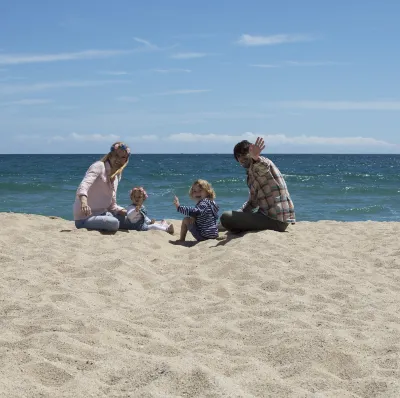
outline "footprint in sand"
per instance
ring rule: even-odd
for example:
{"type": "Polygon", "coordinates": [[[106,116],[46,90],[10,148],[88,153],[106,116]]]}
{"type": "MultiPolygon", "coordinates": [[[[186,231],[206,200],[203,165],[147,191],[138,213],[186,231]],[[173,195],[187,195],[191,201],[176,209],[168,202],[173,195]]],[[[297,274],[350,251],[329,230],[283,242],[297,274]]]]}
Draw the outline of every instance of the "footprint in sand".
{"type": "Polygon", "coordinates": [[[262,289],[269,292],[275,292],[279,290],[280,288],[280,282],[277,280],[270,280],[261,284],[261,289],[262,289]]]}
{"type": "Polygon", "coordinates": [[[69,294],[54,294],[50,296],[51,301],[55,303],[60,302],[65,302],[72,303],[80,307],[82,307],[87,308],[88,306],[85,301],[74,296],[69,294]]]}
{"type": "Polygon", "coordinates": [[[30,365],[31,373],[34,378],[40,383],[45,386],[51,387],[53,386],[57,387],[61,386],[74,377],[62,369],[53,365],[49,363],[44,362],[39,364],[30,365]]]}

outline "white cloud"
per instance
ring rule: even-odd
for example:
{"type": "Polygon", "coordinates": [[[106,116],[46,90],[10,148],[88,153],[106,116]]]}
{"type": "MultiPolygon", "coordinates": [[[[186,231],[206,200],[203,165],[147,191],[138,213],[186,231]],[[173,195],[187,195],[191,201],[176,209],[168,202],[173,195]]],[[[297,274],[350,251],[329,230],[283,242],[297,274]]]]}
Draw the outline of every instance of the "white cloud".
{"type": "Polygon", "coordinates": [[[53,136],[49,138],[49,141],[66,141],[89,142],[101,142],[105,141],[107,142],[111,142],[119,140],[120,137],[116,135],[112,134],[88,134],[86,135],[73,132],[73,133],[70,134],[65,136],[56,135],[58,136],[53,136]]]}
{"type": "Polygon", "coordinates": [[[192,34],[186,34],[176,35],[172,37],[178,39],[184,39],[182,40],[189,39],[203,39],[215,37],[215,35],[213,34],[196,34],[190,33],[192,34]]]}
{"type": "Polygon", "coordinates": [[[134,103],[132,102],[137,102],[140,100],[136,97],[130,96],[120,96],[122,97],[118,97],[117,100],[120,101],[125,102],[129,102],[134,103]]]}
{"type": "Polygon", "coordinates": [[[263,134],[257,134],[249,132],[240,135],[208,134],[179,133],[170,135],[167,139],[172,141],[187,142],[235,143],[245,139],[253,143],[257,137],[262,136],[265,141],[267,146],[292,145],[309,145],[324,146],[351,147],[355,148],[364,147],[400,147],[399,145],[380,140],[374,138],[362,137],[332,137],[310,136],[303,135],[299,136],[287,136],[284,134],[272,134],[267,135],[263,134]]]}
{"type": "Polygon", "coordinates": [[[187,142],[225,142],[223,143],[230,142],[228,143],[234,142],[238,142],[245,139],[249,140],[249,141],[257,139],[257,135],[250,133],[245,133],[242,135],[237,135],[215,134],[204,134],[182,133],[177,134],[173,134],[167,137],[167,139],[172,141],[187,142]]]}
{"type": "Polygon", "coordinates": [[[176,115],[176,117],[181,116],[183,119],[179,122],[182,124],[195,124],[209,120],[221,120],[228,119],[226,120],[241,119],[249,119],[253,120],[258,119],[268,119],[272,117],[272,114],[252,112],[230,111],[220,111],[216,112],[193,112],[176,115]]]}
{"type": "Polygon", "coordinates": [[[5,76],[7,77],[0,78],[0,83],[15,81],[21,80],[25,80],[27,78],[21,77],[9,76],[5,76]]]}
{"type": "Polygon", "coordinates": [[[260,68],[277,68],[278,66],[279,65],[271,64],[252,64],[249,66],[260,68]]]}
{"type": "Polygon", "coordinates": [[[275,68],[284,66],[315,67],[323,66],[344,65],[348,65],[344,63],[343,63],[328,61],[286,61],[283,65],[273,64],[250,64],[249,66],[253,67],[262,68],[275,68]]]}
{"type": "Polygon", "coordinates": [[[43,139],[43,136],[42,136],[38,134],[29,134],[31,135],[26,134],[23,134],[15,136],[15,138],[17,141],[21,141],[23,142],[31,140],[39,141],[43,139]]]}
{"type": "Polygon", "coordinates": [[[266,140],[279,144],[308,145],[324,145],[328,146],[351,147],[357,148],[361,146],[362,147],[398,147],[397,144],[390,143],[386,141],[380,140],[373,138],[357,136],[353,137],[332,137],[310,136],[303,135],[299,136],[292,137],[288,137],[285,135],[277,135],[273,136],[266,136],[266,140]]]}
{"type": "Polygon", "coordinates": [[[139,43],[145,45],[143,46],[150,50],[155,50],[159,49],[159,47],[153,44],[149,41],[141,38],[135,37],[134,36],[134,40],[139,43]]]}
{"type": "Polygon", "coordinates": [[[70,105],[57,105],[59,106],[55,106],[54,109],[61,111],[65,111],[74,110],[79,108],[78,106],[70,105]]]}
{"type": "Polygon", "coordinates": [[[12,65],[34,63],[40,63],[75,60],[90,59],[107,58],[111,57],[130,53],[133,51],[121,50],[85,50],[87,51],[72,52],[68,53],[46,54],[0,54],[0,65],[12,65]]]}
{"type": "Polygon", "coordinates": [[[286,61],[286,65],[287,64],[291,66],[317,66],[324,66],[343,65],[348,65],[345,63],[336,62],[330,61],[286,61]]]}
{"type": "Polygon", "coordinates": [[[242,34],[237,42],[237,44],[245,46],[256,46],[275,45],[287,43],[291,43],[309,41],[312,39],[309,36],[303,35],[279,34],[266,36],[255,36],[247,34],[242,34]]]}
{"type": "Polygon", "coordinates": [[[15,105],[20,106],[18,105],[25,106],[40,105],[52,103],[53,101],[54,100],[46,99],[35,99],[31,98],[33,99],[24,99],[6,102],[4,103],[0,103],[0,106],[11,106],[15,105]]]}
{"type": "MultiPolygon", "coordinates": [[[[48,141],[51,142],[59,142],[64,141],[68,138],[61,136],[58,135],[56,136],[51,137],[48,141]]],[[[21,136],[20,137],[21,139],[21,136]]]]}
{"type": "Polygon", "coordinates": [[[151,94],[148,96],[161,96],[178,95],[195,94],[209,92],[212,90],[206,89],[182,89],[180,90],[174,90],[170,91],[151,94]]]}
{"type": "Polygon", "coordinates": [[[71,138],[77,141],[87,141],[92,142],[105,141],[109,142],[118,140],[120,137],[116,135],[112,134],[106,135],[98,134],[94,134],[84,135],[76,133],[71,133],[71,138]]]}
{"type": "Polygon", "coordinates": [[[128,72],[124,71],[99,71],[98,73],[100,74],[112,76],[119,76],[128,75],[128,72]]]}
{"type": "Polygon", "coordinates": [[[191,73],[191,70],[189,69],[185,69],[174,68],[170,69],[154,69],[151,71],[158,73],[166,74],[171,73],[191,73]]]}
{"type": "Polygon", "coordinates": [[[269,103],[269,105],[287,108],[305,109],[318,110],[334,110],[338,111],[345,110],[355,110],[378,111],[396,111],[400,110],[400,101],[282,101],[284,102],[269,103]]]}
{"type": "Polygon", "coordinates": [[[150,135],[135,136],[127,137],[125,139],[126,142],[132,142],[149,141],[158,141],[161,139],[156,135],[152,135],[148,134],[150,135]]]}
{"type": "Polygon", "coordinates": [[[202,58],[207,56],[207,54],[206,53],[194,52],[187,52],[183,53],[179,53],[173,54],[169,57],[171,58],[176,59],[189,59],[202,58]]]}
{"type": "Polygon", "coordinates": [[[48,90],[62,88],[68,88],[91,87],[100,86],[104,85],[113,84],[130,83],[130,81],[122,80],[101,80],[97,81],[96,80],[92,81],[60,81],[44,83],[37,83],[26,85],[0,85],[0,95],[15,94],[15,93],[43,91],[48,90]]]}

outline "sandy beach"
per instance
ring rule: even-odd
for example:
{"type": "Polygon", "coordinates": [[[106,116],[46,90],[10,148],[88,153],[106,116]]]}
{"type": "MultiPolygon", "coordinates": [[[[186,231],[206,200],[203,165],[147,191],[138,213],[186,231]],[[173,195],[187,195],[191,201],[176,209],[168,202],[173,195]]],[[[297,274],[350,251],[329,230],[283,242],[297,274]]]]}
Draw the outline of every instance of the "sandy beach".
{"type": "MultiPolygon", "coordinates": [[[[0,213],[1,276],[0,289],[0,397],[400,397],[400,223],[370,222],[299,222],[284,233],[268,231],[233,237],[221,232],[221,239],[178,247],[169,243],[170,236],[162,232],[119,232],[114,235],[76,229],[71,221],[34,215],[0,213]]],[[[180,221],[174,221],[177,234],[180,221]]]]}

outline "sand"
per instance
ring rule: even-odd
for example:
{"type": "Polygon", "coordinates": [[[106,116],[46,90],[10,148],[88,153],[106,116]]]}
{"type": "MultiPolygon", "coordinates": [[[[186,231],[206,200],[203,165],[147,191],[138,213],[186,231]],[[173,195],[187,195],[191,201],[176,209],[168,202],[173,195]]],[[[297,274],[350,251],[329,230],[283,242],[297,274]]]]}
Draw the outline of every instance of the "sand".
{"type": "Polygon", "coordinates": [[[75,229],[71,221],[34,215],[1,213],[0,248],[0,397],[400,397],[400,223],[368,222],[345,223],[328,221],[298,223],[283,233],[268,231],[232,237],[221,233],[223,240],[202,242],[196,245],[176,246],[169,243],[170,236],[162,232],[119,232],[114,235],[75,229]]]}

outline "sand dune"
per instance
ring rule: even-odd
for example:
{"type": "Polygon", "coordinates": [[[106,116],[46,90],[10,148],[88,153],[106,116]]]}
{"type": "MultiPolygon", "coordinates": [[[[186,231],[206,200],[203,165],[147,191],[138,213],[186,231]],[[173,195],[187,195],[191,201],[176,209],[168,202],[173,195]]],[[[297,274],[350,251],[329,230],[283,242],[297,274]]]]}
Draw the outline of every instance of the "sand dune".
{"type": "Polygon", "coordinates": [[[222,234],[223,240],[203,242],[182,247],[169,244],[170,235],[160,232],[121,232],[111,235],[75,229],[72,222],[43,216],[1,213],[0,254],[1,277],[0,286],[0,396],[9,397],[363,397],[400,397],[400,223],[366,222],[361,223],[317,222],[300,222],[281,234],[269,231],[234,237],[222,234]]]}

